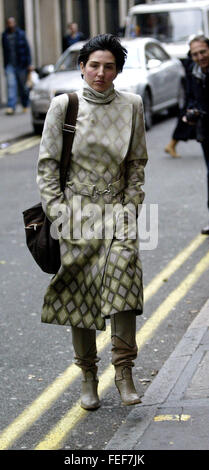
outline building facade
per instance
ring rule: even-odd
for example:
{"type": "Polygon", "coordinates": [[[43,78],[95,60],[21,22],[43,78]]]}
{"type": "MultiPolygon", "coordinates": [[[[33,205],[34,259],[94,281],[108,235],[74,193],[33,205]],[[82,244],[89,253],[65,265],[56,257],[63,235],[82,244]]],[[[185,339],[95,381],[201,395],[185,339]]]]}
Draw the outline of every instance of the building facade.
{"type": "MultiPolygon", "coordinates": [[[[128,10],[132,6],[139,3],[146,3],[145,1],[127,0],[0,0],[0,35],[5,29],[7,17],[15,17],[18,25],[25,30],[31,48],[33,65],[36,69],[47,64],[55,64],[62,51],[62,40],[67,28],[67,24],[72,21],[78,24],[79,30],[83,32],[86,38],[91,37],[97,34],[106,32],[118,34],[124,26],[128,10]]],[[[5,103],[6,99],[6,93],[2,51],[2,46],[0,46],[0,104],[5,103]]]]}

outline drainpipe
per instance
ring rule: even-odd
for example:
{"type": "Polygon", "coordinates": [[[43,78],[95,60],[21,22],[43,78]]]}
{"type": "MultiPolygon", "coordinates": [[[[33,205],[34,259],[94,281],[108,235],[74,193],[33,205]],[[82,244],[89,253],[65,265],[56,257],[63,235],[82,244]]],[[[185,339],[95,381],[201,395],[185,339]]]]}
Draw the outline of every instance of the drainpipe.
{"type": "Polygon", "coordinates": [[[97,4],[96,0],[89,0],[89,8],[90,26],[90,37],[96,36],[98,34],[97,9],[97,4]]]}

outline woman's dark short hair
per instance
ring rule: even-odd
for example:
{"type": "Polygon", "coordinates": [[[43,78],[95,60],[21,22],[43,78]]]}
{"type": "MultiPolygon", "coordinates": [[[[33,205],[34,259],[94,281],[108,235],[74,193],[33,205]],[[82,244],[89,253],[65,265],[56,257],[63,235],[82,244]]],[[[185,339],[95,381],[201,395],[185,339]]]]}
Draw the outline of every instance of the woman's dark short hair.
{"type": "Polygon", "coordinates": [[[89,58],[90,54],[98,50],[107,50],[111,52],[114,56],[116,61],[116,68],[118,72],[122,72],[123,67],[127,56],[127,51],[121,44],[118,38],[111,34],[101,34],[90,39],[82,48],[79,55],[78,60],[79,65],[82,61],[85,66],[89,58]]]}
{"type": "Polygon", "coordinates": [[[193,42],[201,42],[206,43],[206,44],[209,48],[209,38],[208,38],[204,35],[202,34],[198,34],[200,35],[197,35],[193,37],[192,38],[189,43],[190,46],[193,42]]]}

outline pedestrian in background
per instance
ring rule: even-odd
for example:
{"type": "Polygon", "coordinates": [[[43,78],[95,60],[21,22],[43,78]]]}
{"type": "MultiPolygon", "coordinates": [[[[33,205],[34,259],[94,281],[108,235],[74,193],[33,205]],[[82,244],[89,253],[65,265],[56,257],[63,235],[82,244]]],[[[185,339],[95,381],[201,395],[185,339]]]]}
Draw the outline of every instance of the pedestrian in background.
{"type": "Polygon", "coordinates": [[[63,51],[64,51],[69,47],[75,43],[84,39],[84,35],[83,33],[78,31],[78,27],[77,23],[69,23],[68,26],[68,33],[64,36],[63,41],[63,51]]]}
{"type": "MultiPolygon", "coordinates": [[[[190,49],[191,57],[194,62],[194,65],[191,72],[188,76],[188,93],[187,112],[185,121],[196,127],[196,140],[200,142],[201,144],[205,161],[207,170],[207,206],[209,211],[209,39],[203,35],[196,35],[190,42],[190,49]]],[[[202,230],[201,234],[209,235],[209,222],[202,230]]]]}
{"type": "Polygon", "coordinates": [[[27,109],[29,104],[29,90],[27,86],[28,73],[32,70],[30,48],[24,31],[17,27],[15,18],[11,17],[7,19],[7,27],[2,36],[3,55],[7,84],[8,99],[7,104],[6,114],[14,114],[18,99],[18,94],[19,94],[24,113],[27,109]]]}
{"type": "MultiPolygon", "coordinates": [[[[120,212],[117,217],[118,223],[129,211],[130,203],[134,213],[135,223],[139,208],[143,201],[144,168],[147,162],[143,109],[141,97],[135,94],[120,92],[114,88],[113,82],[118,73],[122,71],[127,52],[116,37],[110,34],[94,37],[84,45],[80,52],[79,62],[84,83],[83,87],[78,93],[79,107],[76,128],[66,186],[64,193],[60,190],[59,168],[62,148],[62,129],[69,98],[66,94],[54,97],[46,117],[40,148],[37,180],[45,213],[53,223],[53,211],[62,204],[70,214],[69,227],[75,226],[75,219],[71,212],[76,195],[80,197],[83,211],[89,204],[104,215],[107,205],[120,206],[120,212]]],[[[69,236],[60,238],[61,266],[58,272],[52,279],[45,295],[42,316],[42,322],[63,325],[71,325],[76,364],[82,369],[83,376],[81,406],[86,409],[98,408],[100,404],[98,395],[96,330],[104,330],[106,319],[111,318],[112,362],[115,368],[115,383],[124,405],[132,405],[140,402],[132,377],[132,368],[137,355],[136,332],[136,316],[143,312],[143,292],[142,269],[139,253],[139,243],[137,230],[133,238],[128,236],[128,222],[125,217],[124,237],[119,238],[114,224],[111,237],[86,238],[84,233],[75,239],[69,236]]],[[[103,221],[99,222],[103,235],[105,231],[103,221]]]]}
{"type": "Polygon", "coordinates": [[[196,133],[195,126],[191,126],[183,120],[183,118],[186,112],[187,107],[187,103],[189,90],[188,91],[189,79],[189,75],[192,71],[192,69],[194,64],[189,51],[187,59],[185,59],[184,64],[186,76],[188,76],[188,80],[186,80],[185,89],[185,102],[183,107],[180,112],[176,126],[173,132],[171,140],[165,148],[164,151],[174,158],[178,158],[181,156],[176,152],[176,147],[179,141],[186,141],[196,139],[196,133]]]}

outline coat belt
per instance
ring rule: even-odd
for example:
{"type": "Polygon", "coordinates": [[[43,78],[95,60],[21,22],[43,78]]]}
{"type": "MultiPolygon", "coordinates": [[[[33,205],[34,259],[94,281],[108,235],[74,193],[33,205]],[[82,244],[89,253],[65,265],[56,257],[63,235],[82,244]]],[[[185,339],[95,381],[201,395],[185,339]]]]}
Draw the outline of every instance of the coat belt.
{"type": "Polygon", "coordinates": [[[96,185],[90,185],[76,181],[67,181],[66,186],[70,188],[74,192],[81,195],[85,195],[93,197],[97,197],[99,195],[112,194],[110,195],[115,196],[123,190],[125,186],[125,181],[124,177],[121,177],[120,179],[114,182],[110,183],[103,189],[96,185]]]}

